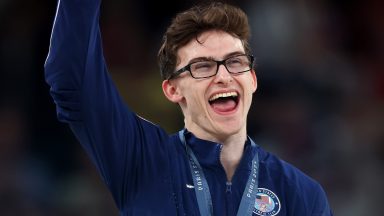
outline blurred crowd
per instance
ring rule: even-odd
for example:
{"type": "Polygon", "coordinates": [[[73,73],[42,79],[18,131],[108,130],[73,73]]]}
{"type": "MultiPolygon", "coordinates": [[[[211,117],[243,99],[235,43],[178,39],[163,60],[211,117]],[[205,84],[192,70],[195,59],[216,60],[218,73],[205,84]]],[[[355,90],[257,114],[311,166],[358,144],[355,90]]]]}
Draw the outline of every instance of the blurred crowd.
{"type": "MultiPolygon", "coordinates": [[[[381,213],[381,196],[384,191],[384,123],[384,28],[383,1],[375,0],[362,1],[300,0],[252,0],[228,1],[243,8],[249,16],[252,32],[251,44],[256,61],[258,84],[248,122],[249,133],[258,144],[298,167],[323,185],[335,214],[343,216],[377,215],[381,213]]],[[[83,215],[117,215],[112,198],[92,165],[67,126],[56,120],[55,107],[44,79],[43,68],[49,45],[50,34],[57,1],[39,0],[32,1],[0,0],[0,216],[29,215],[33,216],[48,215],[68,216],[83,215]]],[[[171,134],[183,126],[182,116],[177,106],[168,102],[162,94],[160,74],[155,61],[162,35],[174,14],[200,1],[171,1],[167,2],[151,0],[131,1],[111,0],[103,1],[101,23],[105,55],[112,76],[122,95],[132,109],[145,118],[164,127],[171,134]]]]}

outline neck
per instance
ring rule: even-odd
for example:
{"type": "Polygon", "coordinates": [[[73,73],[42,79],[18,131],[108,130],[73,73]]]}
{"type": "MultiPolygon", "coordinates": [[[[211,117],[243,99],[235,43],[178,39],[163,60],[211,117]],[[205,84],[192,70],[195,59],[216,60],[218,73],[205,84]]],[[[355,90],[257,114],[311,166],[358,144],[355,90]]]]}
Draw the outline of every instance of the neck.
{"type": "Polygon", "coordinates": [[[234,174],[239,164],[243,154],[246,138],[241,138],[243,139],[236,139],[230,142],[224,143],[222,149],[220,156],[220,161],[226,173],[228,182],[229,181],[231,181],[234,174]]]}

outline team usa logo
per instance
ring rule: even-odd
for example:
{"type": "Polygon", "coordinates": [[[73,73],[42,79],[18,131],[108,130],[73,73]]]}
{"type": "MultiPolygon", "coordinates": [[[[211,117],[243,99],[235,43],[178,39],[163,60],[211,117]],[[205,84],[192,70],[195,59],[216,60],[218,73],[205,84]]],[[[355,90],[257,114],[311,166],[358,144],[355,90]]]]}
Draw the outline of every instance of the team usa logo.
{"type": "Polygon", "coordinates": [[[276,195],[271,191],[267,189],[263,188],[258,188],[258,191],[256,195],[255,207],[253,212],[257,215],[264,216],[274,216],[278,214],[281,208],[281,204],[280,201],[276,195]]]}

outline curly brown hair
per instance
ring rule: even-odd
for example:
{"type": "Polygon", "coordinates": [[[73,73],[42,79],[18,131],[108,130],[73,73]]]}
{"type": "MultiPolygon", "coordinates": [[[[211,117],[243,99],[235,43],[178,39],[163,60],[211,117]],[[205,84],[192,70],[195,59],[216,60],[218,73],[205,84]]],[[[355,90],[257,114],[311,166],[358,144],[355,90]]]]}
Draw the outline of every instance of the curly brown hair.
{"type": "Polygon", "coordinates": [[[227,4],[219,2],[211,2],[211,3],[195,6],[181,13],[177,14],[168,28],[163,37],[163,42],[158,54],[158,63],[160,68],[162,79],[167,79],[172,75],[179,60],[177,56],[177,51],[193,39],[194,39],[198,42],[198,36],[204,32],[211,30],[220,30],[228,33],[240,39],[242,42],[246,53],[250,53],[249,41],[250,35],[250,29],[247,16],[240,8],[227,4]]]}

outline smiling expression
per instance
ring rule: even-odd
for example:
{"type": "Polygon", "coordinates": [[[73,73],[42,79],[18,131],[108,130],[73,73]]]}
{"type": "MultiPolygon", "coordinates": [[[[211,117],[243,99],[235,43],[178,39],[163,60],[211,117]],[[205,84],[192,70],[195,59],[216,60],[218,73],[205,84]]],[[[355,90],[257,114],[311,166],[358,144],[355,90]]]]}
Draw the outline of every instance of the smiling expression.
{"type": "MultiPolygon", "coordinates": [[[[247,116],[252,100],[252,95],[255,91],[257,87],[256,76],[254,71],[247,72],[235,75],[229,73],[224,65],[220,65],[217,74],[213,77],[202,79],[194,79],[188,72],[184,72],[174,79],[164,81],[162,87],[167,98],[172,101],[179,104],[183,112],[185,119],[185,127],[199,138],[218,142],[222,142],[230,136],[237,135],[246,136],[246,122],[247,116]]],[[[198,41],[192,40],[187,44],[178,50],[178,63],[176,70],[198,59],[204,58],[209,59],[222,60],[235,55],[245,53],[243,44],[241,40],[223,31],[210,30],[205,32],[198,36],[198,41]]]]}

